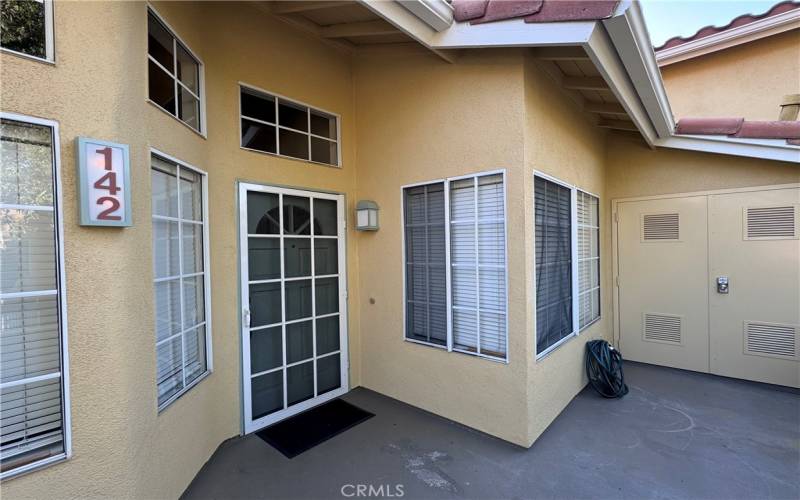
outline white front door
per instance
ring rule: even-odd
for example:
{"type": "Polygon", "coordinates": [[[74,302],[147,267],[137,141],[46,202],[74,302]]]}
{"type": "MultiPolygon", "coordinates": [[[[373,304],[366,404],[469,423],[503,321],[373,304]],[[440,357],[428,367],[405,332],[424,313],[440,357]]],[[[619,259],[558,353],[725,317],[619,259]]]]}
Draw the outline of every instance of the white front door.
{"type": "Polygon", "coordinates": [[[348,390],[348,368],[344,197],[340,195],[240,183],[239,187],[241,272],[244,420],[245,433],[249,433],[341,395],[348,390]]]}

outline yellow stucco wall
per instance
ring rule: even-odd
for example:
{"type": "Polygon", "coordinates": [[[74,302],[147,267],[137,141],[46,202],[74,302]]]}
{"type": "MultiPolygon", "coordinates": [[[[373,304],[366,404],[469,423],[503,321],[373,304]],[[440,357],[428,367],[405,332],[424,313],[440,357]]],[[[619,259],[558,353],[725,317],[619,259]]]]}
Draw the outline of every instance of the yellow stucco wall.
{"type": "Polygon", "coordinates": [[[519,291],[527,296],[527,360],[529,367],[527,376],[528,442],[533,442],[558,415],[575,395],[585,386],[584,361],[585,342],[599,338],[610,340],[612,331],[610,291],[611,275],[609,217],[609,201],[606,193],[605,132],[591,124],[587,116],[537,67],[535,59],[527,58],[525,62],[525,92],[526,126],[524,192],[524,201],[521,209],[525,215],[525,289],[519,291]],[[598,197],[600,205],[601,318],[582,332],[540,359],[535,359],[535,286],[534,219],[533,206],[534,202],[533,171],[542,172],[598,197]]]}
{"type": "Polygon", "coordinates": [[[358,197],[375,200],[380,206],[381,230],[359,235],[360,301],[362,336],[362,381],[366,387],[521,445],[529,445],[525,420],[526,362],[529,336],[525,326],[525,257],[522,246],[513,244],[525,237],[523,199],[525,172],[523,154],[524,128],[522,51],[477,51],[464,53],[455,64],[449,64],[429,54],[417,52],[377,50],[358,58],[355,68],[356,92],[356,119],[358,126],[358,197]],[[495,169],[506,169],[509,299],[509,364],[501,363],[404,341],[403,327],[404,312],[401,207],[401,186],[495,169]]]}
{"type": "Polygon", "coordinates": [[[648,148],[639,138],[627,134],[611,133],[609,137],[607,151],[608,176],[606,186],[607,194],[609,199],[714,190],[773,185],[800,182],[800,168],[796,164],[774,161],[663,148],[655,150],[648,148]]]}
{"type": "Polygon", "coordinates": [[[691,117],[742,117],[752,120],[777,120],[780,112],[779,105],[784,95],[800,93],[800,29],[795,29],[787,32],[665,66],[660,69],[673,113],[676,118],[691,117]]]}
{"type": "MultiPolygon", "coordinates": [[[[353,87],[350,58],[247,5],[227,3],[156,3],[156,8],[205,64],[208,139],[203,138],[146,101],[147,20],[144,2],[72,2],[55,4],[56,66],[0,54],[0,109],[55,120],[60,124],[69,333],[73,456],[70,460],[2,483],[3,498],[135,497],[140,498],[177,498],[221,441],[240,433],[240,375],[236,179],[346,193],[349,214],[355,199],[355,167],[353,87]],[[214,373],[157,415],[151,228],[149,152],[151,146],[208,172],[214,373]],[[238,80],[341,114],[344,168],[337,169],[238,149],[238,80]],[[78,227],[73,140],[79,135],[130,144],[134,227],[123,229],[78,227]]],[[[350,311],[351,386],[359,382],[359,333],[357,308],[350,311]]],[[[347,240],[351,303],[358,304],[357,240],[351,230],[347,240]]]]}
{"type": "Polygon", "coordinates": [[[529,446],[584,385],[583,352],[586,339],[611,337],[610,199],[616,197],[798,181],[797,167],[770,162],[687,152],[646,149],[640,139],[604,134],[541,72],[525,50],[466,51],[451,65],[423,50],[371,49],[352,58],[256,10],[252,5],[225,3],[156,3],[156,8],[205,64],[208,138],[203,138],[146,101],[146,7],[142,2],[76,2],[56,4],[56,66],[0,54],[0,110],[54,119],[60,123],[71,378],[73,459],[3,483],[1,493],[9,498],[36,497],[178,497],[220,442],[239,433],[241,421],[236,180],[242,180],[345,193],[349,219],[357,199],[373,199],[380,204],[381,229],[373,233],[355,233],[350,222],[347,236],[351,386],[362,385],[520,445],[529,446]],[[509,301],[509,362],[505,364],[403,341],[401,185],[497,169],[506,170],[509,301]],[[214,373],[158,415],[156,410],[149,155],[151,146],[208,172],[214,373]],[[539,361],[535,359],[533,170],[541,171],[601,197],[602,320],[539,361]],[[341,114],[343,169],[338,169],[239,150],[238,81],[250,84],[341,114]],[[134,227],[124,229],[78,227],[73,140],[82,135],[131,145],[134,227]]]}

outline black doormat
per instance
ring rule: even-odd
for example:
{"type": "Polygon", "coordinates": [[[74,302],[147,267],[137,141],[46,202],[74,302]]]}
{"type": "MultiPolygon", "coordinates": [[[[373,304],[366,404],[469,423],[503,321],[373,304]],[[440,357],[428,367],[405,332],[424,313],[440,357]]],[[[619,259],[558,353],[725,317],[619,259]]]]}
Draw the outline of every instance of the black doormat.
{"type": "Polygon", "coordinates": [[[275,448],[290,459],[371,418],[374,414],[361,409],[339,398],[333,400],[277,423],[260,431],[256,432],[257,436],[275,448]]]}

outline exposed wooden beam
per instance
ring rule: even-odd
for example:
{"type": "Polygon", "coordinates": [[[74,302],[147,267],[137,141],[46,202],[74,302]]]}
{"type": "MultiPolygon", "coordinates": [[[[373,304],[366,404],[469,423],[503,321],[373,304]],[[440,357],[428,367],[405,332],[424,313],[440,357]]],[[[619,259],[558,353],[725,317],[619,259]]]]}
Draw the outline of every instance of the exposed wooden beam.
{"type": "Polygon", "coordinates": [[[563,88],[574,90],[608,90],[608,86],[602,77],[585,77],[565,76],[562,82],[563,88]]]}
{"type": "Polygon", "coordinates": [[[565,46],[561,47],[545,47],[536,49],[535,53],[537,58],[544,60],[559,61],[576,61],[589,60],[589,58],[585,51],[580,46],[565,46]]]}
{"type": "Polygon", "coordinates": [[[600,119],[597,124],[599,127],[612,129],[630,131],[639,131],[636,127],[633,122],[621,120],[608,120],[600,119]]]}
{"type": "Polygon", "coordinates": [[[292,1],[284,1],[271,3],[271,13],[278,15],[282,15],[301,12],[326,9],[340,6],[352,3],[347,1],[311,1],[296,0],[292,1]]]}
{"type": "Polygon", "coordinates": [[[621,105],[616,103],[599,103],[586,101],[582,109],[586,112],[602,114],[621,115],[627,116],[627,113],[621,105]]]}
{"type": "Polygon", "coordinates": [[[320,36],[324,38],[342,38],[366,36],[381,35],[387,35],[400,33],[399,30],[389,23],[383,20],[375,20],[373,21],[368,21],[337,24],[326,27],[320,28],[320,36]]]}
{"type": "MultiPolygon", "coordinates": [[[[275,18],[288,24],[314,37],[319,40],[320,26],[301,16],[290,14],[289,15],[275,16],[275,18]]],[[[346,40],[328,39],[321,38],[322,42],[339,50],[352,54],[356,46],[346,40]]],[[[264,13],[273,14],[271,7],[265,2],[247,2],[247,4],[264,13]]]]}

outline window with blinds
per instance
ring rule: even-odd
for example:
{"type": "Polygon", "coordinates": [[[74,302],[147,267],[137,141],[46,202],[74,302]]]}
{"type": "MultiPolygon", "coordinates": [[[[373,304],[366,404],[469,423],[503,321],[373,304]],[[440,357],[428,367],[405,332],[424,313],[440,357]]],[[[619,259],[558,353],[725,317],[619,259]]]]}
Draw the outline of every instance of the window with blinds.
{"type": "Polygon", "coordinates": [[[2,432],[0,447],[0,477],[4,478],[65,457],[69,450],[67,398],[63,313],[62,307],[63,281],[60,266],[61,242],[58,219],[55,160],[56,154],[54,126],[3,118],[0,123],[0,142],[2,157],[0,168],[0,425],[2,432]]]}
{"type": "Polygon", "coordinates": [[[536,337],[537,353],[542,354],[565,338],[573,334],[572,259],[572,190],[568,187],[536,175],[534,184],[535,254],[536,310],[536,337]]]}
{"type": "Polygon", "coordinates": [[[153,241],[154,261],[158,405],[161,410],[198,382],[209,370],[210,326],[207,321],[208,273],[206,266],[206,226],[203,190],[206,176],[183,164],[153,154],[151,162],[153,241]]]}
{"type": "Polygon", "coordinates": [[[577,244],[578,280],[578,303],[579,329],[581,330],[588,326],[600,317],[600,263],[599,248],[599,199],[583,191],[577,191],[577,229],[578,233],[577,244]]]}
{"type": "Polygon", "coordinates": [[[537,173],[534,179],[536,333],[537,356],[541,356],[555,348],[567,339],[594,322],[600,317],[599,201],[597,197],[537,173]]]}
{"type": "Polygon", "coordinates": [[[505,216],[504,173],[489,173],[405,188],[404,192],[406,279],[406,339],[445,346],[450,350],[504,360],[507,356],[507,311],[505,216]]]}

